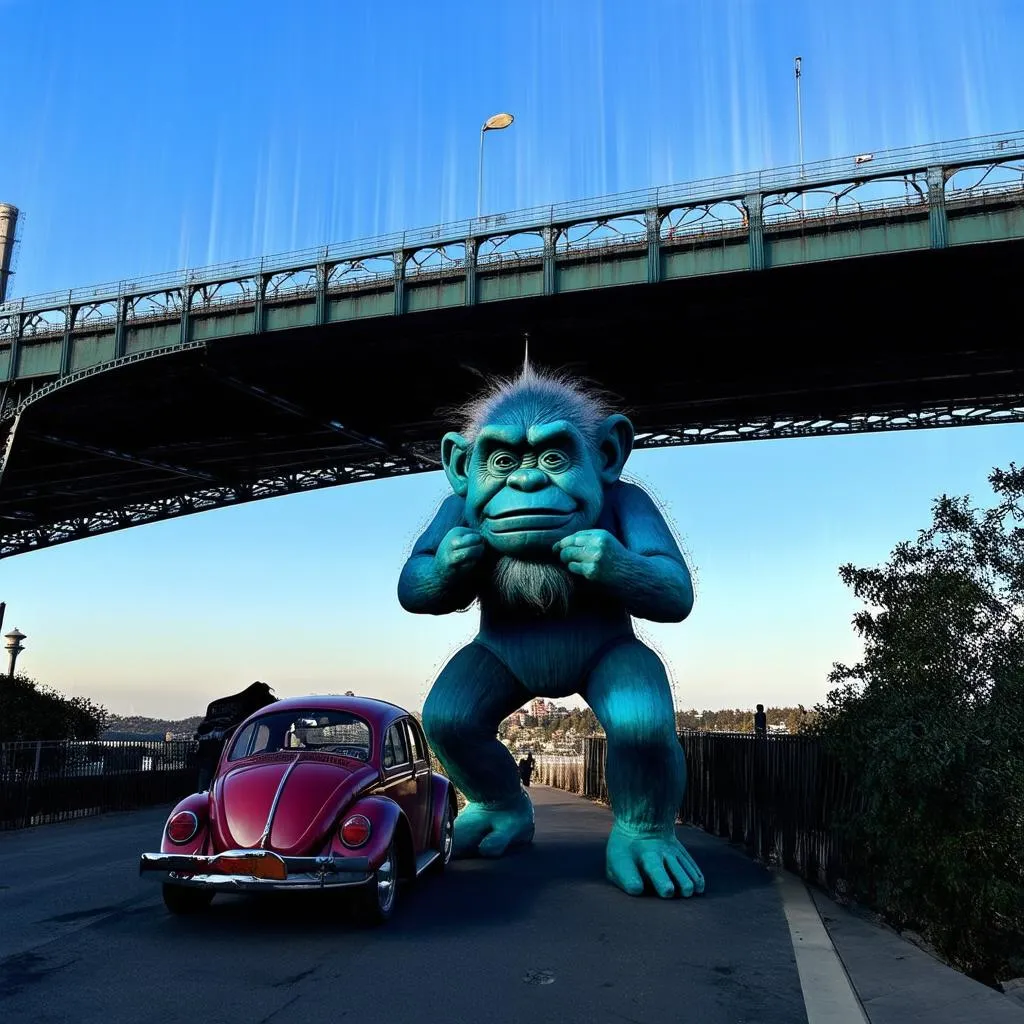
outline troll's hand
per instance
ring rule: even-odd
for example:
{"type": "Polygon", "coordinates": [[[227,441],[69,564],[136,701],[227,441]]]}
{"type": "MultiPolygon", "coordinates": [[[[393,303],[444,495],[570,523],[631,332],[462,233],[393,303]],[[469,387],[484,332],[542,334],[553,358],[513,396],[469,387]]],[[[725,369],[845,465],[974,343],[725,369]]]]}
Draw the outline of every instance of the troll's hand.
{"type": "Polygon", "coordinates": [[[557,542],[553,549],[569,571],[598,583],[609,583],[617,581],[621,576],[628,554],[623,545],[608,530],[592,529],[577,532],[557,542]]]}
{"type": "Polygon", "coordinates": [[[447,579],[457,578],[476,566],[484,552],[484,541],[480,533],[468,527],[453,527],[442,539],[435,556],[435,561],[443,577],[447,579]]]}

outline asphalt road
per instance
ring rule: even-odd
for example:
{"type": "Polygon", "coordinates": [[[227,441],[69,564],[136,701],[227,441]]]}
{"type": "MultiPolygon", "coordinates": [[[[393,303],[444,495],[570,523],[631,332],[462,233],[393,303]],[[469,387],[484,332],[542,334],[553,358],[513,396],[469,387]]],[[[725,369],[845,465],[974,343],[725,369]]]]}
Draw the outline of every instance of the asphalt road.
{"type": "Polygon", "coordinates": [[[611,821],[608,810],[559,791],[534,786],[538,829],[534,846],[496,861],[457,861],[446,874],[401,893],[395,919],[381,929],[362,930],[350,921],[344,907],[315,896],[266,899],[218,896],[207,914],[197,919],[171,917],[164,911],[157,884],[137,877],[138,853],[156,848],[165,810],[120,814],[0,834],[0,1019],[7,1024],[197,1024],[260,1024],[344,1020],[366,1024],[622,1024],[687,1020],[707,1024],[807,1024],[793,950],[778,891],[769,873],[726,844],[686,828],[679,834],[705,872],[707,892],[688,901],[627,897],[603,878],[603,846],[611,821]]]}

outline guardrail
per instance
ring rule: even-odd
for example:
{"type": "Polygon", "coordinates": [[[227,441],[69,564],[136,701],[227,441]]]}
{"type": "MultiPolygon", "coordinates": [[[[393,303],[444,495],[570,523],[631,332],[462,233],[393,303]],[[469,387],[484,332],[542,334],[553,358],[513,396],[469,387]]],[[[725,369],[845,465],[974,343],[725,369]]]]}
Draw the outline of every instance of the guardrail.
{"type": "Polygon", "coordinates": [[[165,741],[133,740],[81,742],[32,741],[0,744],[0,830],[28,827],[112,811],[127,810],[161,804],[171,805],[194,789],[198,771],[194,763],[196,744],[191,741],[165,741]]]}

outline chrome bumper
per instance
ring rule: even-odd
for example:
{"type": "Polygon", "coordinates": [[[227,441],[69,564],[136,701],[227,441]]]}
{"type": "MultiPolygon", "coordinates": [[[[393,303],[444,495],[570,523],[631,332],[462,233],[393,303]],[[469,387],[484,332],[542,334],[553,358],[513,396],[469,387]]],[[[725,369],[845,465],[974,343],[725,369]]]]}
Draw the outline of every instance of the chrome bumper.
{"type": "Polygon", "coordinates": [[[140,860],[140,874],[171,884],[208,889],[220,892],[255,892],[273,890],[313,890],[363,885],[372,877],[367,857],[288,857],[264,850],[233,850],[215,855],[190,855],[167,853],[142,853],[140,860]],[[224,859],[243,857],[274,861],[279,873],[283,864],[285,878],[265,878],[250,874],[238,874],[218,869],[218,863],[224,859]]]}

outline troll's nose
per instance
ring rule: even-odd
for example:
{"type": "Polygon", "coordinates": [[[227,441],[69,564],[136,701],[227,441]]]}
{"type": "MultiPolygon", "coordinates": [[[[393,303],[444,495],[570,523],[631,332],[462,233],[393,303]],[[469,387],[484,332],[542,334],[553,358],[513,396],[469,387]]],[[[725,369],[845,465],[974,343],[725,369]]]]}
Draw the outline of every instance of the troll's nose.
{"type": "Polygon", "coordinates": [[[547,485],[548,481],[547,475],[542,471],[536,468],[521,468],[510,474],[507,480],[508,484],[518,490],[529,492],[538,490],[547,485]]]}

